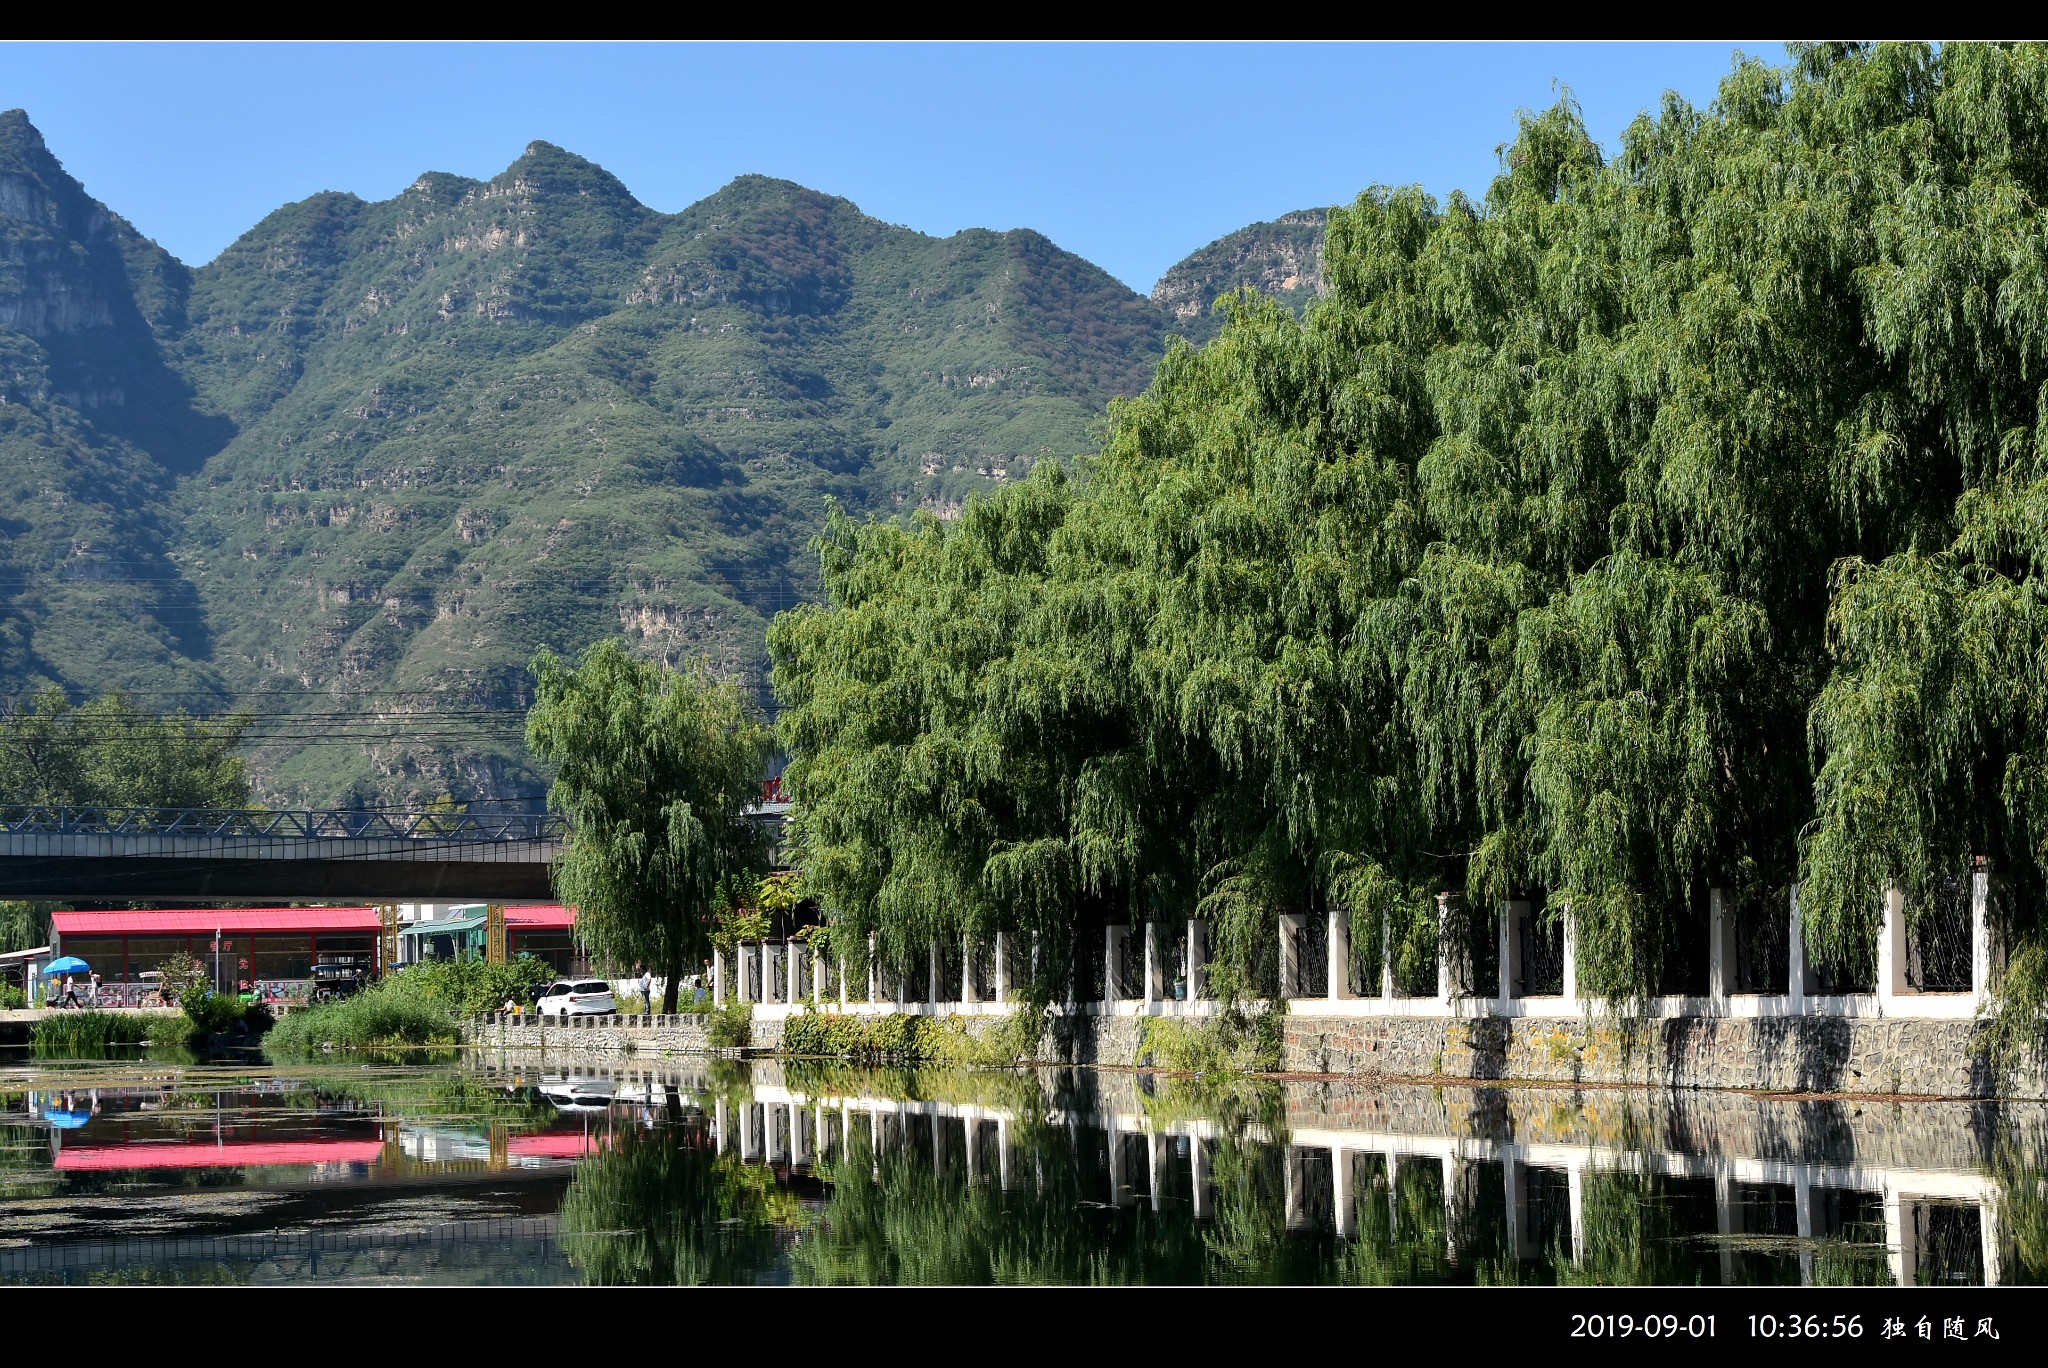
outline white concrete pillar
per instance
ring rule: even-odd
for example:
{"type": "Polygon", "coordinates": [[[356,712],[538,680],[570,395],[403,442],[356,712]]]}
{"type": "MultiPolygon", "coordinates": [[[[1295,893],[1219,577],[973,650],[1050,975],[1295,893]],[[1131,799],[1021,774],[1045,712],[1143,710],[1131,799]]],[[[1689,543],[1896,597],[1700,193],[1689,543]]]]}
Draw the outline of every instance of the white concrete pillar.
{"type": "Polygon", "coordinates": [[[847,1009],[849,1005],[848,970],[848,962],[843,950],[838,957],[839,972],[838,979],[838,1002],[842,1011],[847,1009]]]}
{"type": "Polygon", "coordinates": [[[1188,962],[1186,972],[1189,1000],[1194,1001],[1207,995],[1207,919],[1195,918],[1188,921],[1187,950],[1188,962]]]}
{"type": "Polygon", "coordinates": [[[1497,962],[1499,966],[1498,1007],[1505,1016],[1511,1009],[1511,1005],[1524,994],[1524,973],[1521,930],[1524,923],[1533,913],[1533,904],[1528,900],[1510,900],[1502,904],[1497,927],[1497,962]]]}
{"type": "Polygon", "coordinates": [[[1156,932],[1157,922],[1147,921],[1144,925],[1143,939],[1142,996],[1145,1009],[1149,1014],[1162,997],[1160,963],[1161,950],[1156,932]]]}
{"type": "Polygon", "coordinates": [[[943,962],[939,942],[934,938],[928,945],[928,1003],[935,1013],[939,1003],[947,997],[943,974],[943,962]]]}
{"type": "Polygon", "coordinates": [[[1988,1005],[2003,969],[2003,945],[1995,919],[1991,883],[1993,876],[1988,859],[1979,858],[1971,876],[1972,936],[1972,978],[1974,1001],[1980,1010],[1988,1005]]]}
{"type": "Polygon", "coordinates": [[[1454,894],[1441,891],[1437,896],[1437,912],[1438,968],[1437,997],[1441,1006],[1448,1010],[1457,999],[1470,994],[1471,976],[1467,939],[1457,934],[1455,925],[1456,913],[1452,901],[1454,894]]]}
{"type": "Polygon", "coordinates": [[[1121,997],[1122,986],[1119,981],[1121,941],[1128,933],[1128,928],[1111,925],[1105,928],[1104,957],[1104,979],[1103,1000],[1112,1003],[1121,997]]]}
{"type": "MultiPolygon", "coordinates": [[[[1390,1002],[1394,999],[1395,991],[1391,949],[1391,934],[1390,915],[1384,908],[1381,914],[1380,961],[1380,996],[1383,1001],[1390,1002]]],[[[1388,1178],[1391,1184],[1391,1167],[1388,1178]]]]}
{"type": "Polygon", "coordinates": [[[723,952],[714,948],[713,963],[713,1004],[715,1008],[722,1008],[725,1004],[725,969],[723,952]]]}
{"type": "Polygon", "coordinates": [[[1562,995],[1568,1004],[1579,1005],[1581,1001],[1578,985],[1576,917],[1567,905],[1563,914],[1563,936],[1562,995]]]}
{"type": "Polygon", "coordinates": [[[899,966],[896,988],[895,1001],[897,1012],[906,1012],[908,1005],[908,984],[912,971],[908,963],[899,966]]]}
{"type": "Polygon", "coordinates": [[[1334,907],[1327,911],[1327,996],[1332,1002],[1354,997],[1349,984],[1350,948],[1350,919],[1348,911],[1334,907]]]}
{"type": "Polygon", "coordinates": [[[1354,1160],[1351,1151],[1332,1148],[1333,1224],[1338,1236],[1351,1239],[1356,1233],[1356,1219],[1354,1185],[1354,1160]]]}
{"type": "Polygon", "coordinates": [[[1911,991],[1907,976],[1908,956],[1907,925],[1904,892],[1896,886],[1888,886],[1885,893],[1878,948],[1879,958],[1877,988],[1881,1012],[1888,1012],[1895,999],[1908,995],[1911,991]]]}
{"type": "Polygon", "coordinates": [[[1794,1014],[1804,1014],[1806,997],[1817,989],[1817,979],[1809,965],[1803,931],[1803,919],[1800,907],[1798,884],[1791,887],[1788,903],[1788,961],[1787,994],[1794,1014]]]}
{"type": "Polygon", "coordinates": [[[787,958],[787,993],[786,1002],[792,1006],[803,1000],[804,995],[801,990],[802,964],[802,943],[793,939],[786,942],[785,951],[787,958]]]}
{"type": "Polygon", "coordinates": [[[872,1006],[880,1003],[879,964],[877,949],[877,937],[871,933],[867,940],[867,1001],[872,1006]]]}
{"type": "Polygon", "coordinates": [[[1297,936],[1306,919],[1298,914],[1281,914],[1277,920],[1279,959],[1279,996],[1284,1000],[1299,995],[1301,988],[1297,936]]]}
{"type": "Polygon", "coordinates": [[[961,941],[962,955],[960,993],[960,1002],[965,1003],[978,1002],[979,998],[974,981],[973,964],[974,947],[967,935],[963,933],[961,941]]]}
{"type": "Polygon", "coordinates": [[[1210,1177],[1211,1161],[1206,1145],[1199,1135],[1190,1135],[1191,1174],[1191,1196],[1194,1215],[1197,1220],[1207,1220],[1212,1213],[1213,1205],[1210,1189],[1210,1177]]]}
{"type": "Polygon", "coordinates": [[[1737,989],[1736,907],[1732,889],[1709,888],[1709,997],[1715,1011],[1725,1011],[1730,998],[1737,989]]]}
{"type": "Polygon", "coordinates": [[[994,1001],[998,1004],[1007,1004],[1010,1000],[1009,970],[1008,959],[1009,942],[1006,932],[996,931],[994,942],[994,959],[992,968],[994,1001]]]}

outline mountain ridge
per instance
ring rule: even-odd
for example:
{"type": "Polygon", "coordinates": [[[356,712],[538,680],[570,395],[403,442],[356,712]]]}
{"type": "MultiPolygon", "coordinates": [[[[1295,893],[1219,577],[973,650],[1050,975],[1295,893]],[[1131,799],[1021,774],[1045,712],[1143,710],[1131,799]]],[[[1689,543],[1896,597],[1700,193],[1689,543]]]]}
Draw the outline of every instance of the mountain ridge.
{"type": "MultiPolygon", "coordinates": [[[[0,366],[13,365],[20,432],[0,408],[0,461],[21,497],[63,475],[73,494],[8,538],[0,573],[0,689],[54,682],[80,693],[116,686],[289,718],[316,707],[381,718],[383,730],[314,736],[302,722],[257,728],[251,771],[269,801],[313,803],[491,797],[537,787],[515,727],[531,654],[621,634],[647,654],[703,660],[764,690],[767,618],[817,592],[808,543],[831,499],[864,514],[954,513],[972,493],[1086,449],[1109,399],[1141,390],[1183,319],[1029,228],[931,236],[865,216],[852,201],[767,176],[745,175],[673,215],[648,208],[598,164],[540,140],[488,181],[428,171],[387,201],[327,190],[274,210],[206,265],[188,269],[83,191],[18,110],[1,117],[0,271],[0,366]],[[107,546],[121,546],[132,584],[114,597],[55,593],[107,546]],[[76,326],[38,360],[33,325],[61,314],[76,326]],[[405,718],[460,714],[470,729],[407,727],[405,718]],[[59,386],[64,366],[97,385],[59,386]]],[[[1182,294],[1227,281],[1240,254],[1207,262],[1182,294]]]]}

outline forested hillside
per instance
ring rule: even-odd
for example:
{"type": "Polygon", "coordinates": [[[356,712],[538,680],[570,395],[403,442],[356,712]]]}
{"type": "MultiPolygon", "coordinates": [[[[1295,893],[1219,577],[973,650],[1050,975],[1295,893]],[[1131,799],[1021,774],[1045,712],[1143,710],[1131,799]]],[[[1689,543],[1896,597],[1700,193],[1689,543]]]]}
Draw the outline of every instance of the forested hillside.
{"type": "Polygon", "coordinates": [[[1022,477],[1038,459],[1083,453],[1110,399],[1145,387],[1171,333],[1191,325],[1031,231],[927,237],[788,182],[749,176],[674,216],[647,209],[602,168],[543,142],[489,182],[431,173],[385,203],[328,193],[279,209],[209,264],[190,272],[84,193],[19,111],[0,117],[0,333],[8,377],[0,449],[10,499],[0,610],[0,680],[12,695],[55,681],[79,696],[118,686],[204,711],[235,701],[253,710],[251,769],[259,791],[279,802],[505,797],[539,791],[518,732],[532,655],[620,634],[652,656],[706,658],[766,696],[763,639],[770,616],[818,592],[811,539],[831,498],[864,516],[927,509],[950,518],[972,494],[1022,477]]]}

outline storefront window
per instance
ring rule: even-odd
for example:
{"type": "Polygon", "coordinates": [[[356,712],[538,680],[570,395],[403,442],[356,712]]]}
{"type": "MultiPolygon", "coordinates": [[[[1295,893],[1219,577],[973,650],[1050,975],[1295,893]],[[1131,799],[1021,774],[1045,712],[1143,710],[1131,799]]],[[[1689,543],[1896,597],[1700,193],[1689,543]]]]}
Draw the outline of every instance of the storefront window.
{"type": "Polygon", "coordinates": [[[254,979],[258,981],[307,979],[311,976],[312,956],[312,939],[310,935],[287,936],[260,935],[252,938],[254,979]]]}
{"type": "Polygon", "coordinates": [[[573,937],[571,932],[540,931],[536,932],[514,932],[510,935],[508,949],[512,955],[527,953],[549,964],[555,973],[565,974],[573,971],[573,937]]]}
{"type": "Polygon", "coordinates": [[[186,937],[132,937],[128,938],[127,969],[127,981],[137,981],[142,973],[158,971],[167,959],[188,953],[186,937]]]}
{"type": "Polygon", "coordinates": [[[123,936],[64,936],[62,948],[63,954],[85,960],[90,966],[90,971],[99,973],[103,981],[121,981],[123,977],[123,936]]]}

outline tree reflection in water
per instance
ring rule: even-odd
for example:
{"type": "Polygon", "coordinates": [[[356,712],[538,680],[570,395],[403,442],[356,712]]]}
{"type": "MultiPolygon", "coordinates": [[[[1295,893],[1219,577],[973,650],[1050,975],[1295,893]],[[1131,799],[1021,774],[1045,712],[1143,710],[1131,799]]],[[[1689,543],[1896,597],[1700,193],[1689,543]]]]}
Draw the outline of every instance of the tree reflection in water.
{"type": "Polygon", "coordinates": [[[584,1161],[563,1197],[558,1225],[567,1258],[590,1283],[602,1285],[689,1285],[751,1283],[766,1280],[778,1265],[777,1216],[787,1223],[796,1208],[776,1190],[771,1170],[743,1165],[735,1154],[719,1155],[703,1127],[682,1124],[672,1097],[671,1124],[647,1131],[631,1128],[616,1131],[613,1147],[584,1161]]]}

